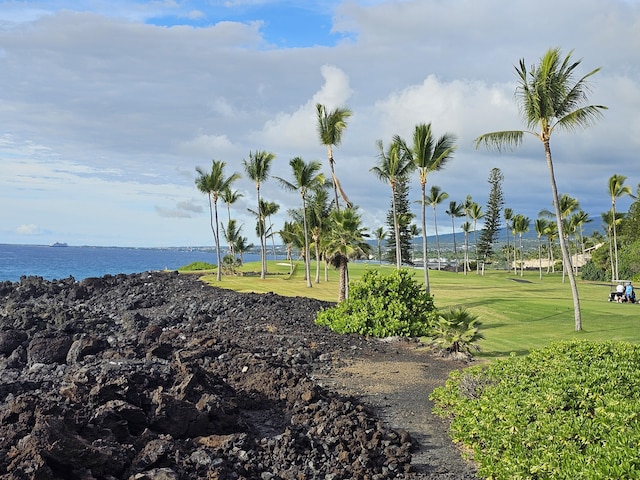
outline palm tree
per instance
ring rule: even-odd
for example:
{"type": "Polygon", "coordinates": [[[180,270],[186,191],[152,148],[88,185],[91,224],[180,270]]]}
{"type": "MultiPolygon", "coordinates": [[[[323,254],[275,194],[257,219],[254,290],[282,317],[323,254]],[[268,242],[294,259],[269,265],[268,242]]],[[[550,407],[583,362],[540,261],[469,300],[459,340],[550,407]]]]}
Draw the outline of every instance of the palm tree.
{"type": "Polygon", "coordinates": [[[221,281],[221,265],[219,234],[219,226],[217,204],[218,199],[223,191],[230,187],[232,183],[241,177],[238,173],[233,173],[230,177],[225,177],[224,172],[225,162],[213,160],[210,174],[199,167],[196,168],[198,175],[195,182],[198,189],[209,197],[210,221],[211,227],[214,237],[217,259],[217,281],[221,281]],[[215,212],[215,224],[214,219],[213,212],[215,212]]]}
{"type": "MultiPolygon", "coordinates": [[[[265,151],[256,151],[256,153],[250,152],[248,161],[243,158],[243,164],[247,175],[256,185],[258,213],[258,222],[264,222],[260,215],[261,211],[260,204],[261,204],[260,191],[261,184],[269,177],[270,167],[276,155],[265,151]]],[[[267,273],[266,254],[266,229],[264,223],[258,227],[261,247],[261,279],[265,278],[267,273]]]]}
{"type": "Polygon", "coordinates": [[[333,266],[339,269],[339,274],[340,280],[339,284],[338,303],[348,298],[348,262],[350,258],[356,258],[366,255],[370,248],[364,237],[368,236],[366,233],[366,229],[361,226],[361,220],[356,208],[350,208],[343,210],[333,210],[329,218],[331,226],[327,240],[327,246],[326,250],[330,261],[333,266]]]}
{"type": "Polygon", "coordinates": [[[412,160],[415,167],[418,171],[421,189],[421,225],[423,236],[422,252],[425,287],[428,294],[430,291],[428,272],[427,238],[426,219],[426,195],[425,191],[429,173],[441,170],[452,157],[456,149],[456,136],[450,133],[445,133],[436,142],[433,136],[431,129],[431,123],[427,124],[419,124],[415,126],[411,151],[412,160]]]}
{"type": "Polygon", "coordinates": [[[229,246],[229,255],[223,257],[223,263],[226,258],[230,258],[232,260],[228,263],[231,269],[231,272],[235,274],[235,268],[237,264],[235,255],[234,251],[234,247],[241,235],[242,226],[238,226],[235,219],[229,219],[226,227],[222,225],[223,234],[229,246]]]}
{"type": "MultiPolygon", "coordinates": [[[[550,180],[563,259],[566,265],[571,265],[571,259],[565,242],[555,177],[550,146],[551,135],[556,128],[572,131],[578,128],[586,128],[602,117],[602,111],[608,107],[600,105],[586,105],[588,89],[587,80],[601,69],[594,69],[575,81],[576,70],[582,61],[571,61],[572,51],[562,60],[560,48],[552,48],[545,53],[537,66],[533,66],[528,71],[523,58],[516,69],[518,77],[518,86],[516,91],[521,113],[527,126],[527,130],[513,130],[483,134],[475,140],[476,149],[480,144],[500,150],[505,146],[517,146],[521,144],[525,133],[529,133],[539,139],[543,144],[550,180]]],[[[581,312],[577,285],[571,268],[568,268],[574,306],[575,330],[579,332],[582,328],[581,312]]]]}
{"type": "Polygon", "coordinates": [[[381,242],[386,238],[387,234],[383,227],[378,227],[374,232],[375,237],[377,242],[377,249],[379,262],[380,264],[382,263],[382,259],[381,242]]]}
{"type": "MultiPolygon", "coordinates": [[[[315,251],[316,263],[315,283],[320,283],[320,266],[322,255],[322,246],[321,237],[326,234],[327,226],[327,219],[331,210],[331,206],[328,197],[328,193],[326,189],[327,183],[313,187],[314,192],[312,196],[309,200],[309,215],[308,222],[313,246],[315,251]]],[[[325,258],[325,279],[327,276],[327,263],[325,258]]]]}
{"type": "Polygon", "coordinates": [[[293,246],[295,239],[297,235],[297,231],[296,224],[292,222],[285,221],[282,230],[279,231],[279,234],[282,240],[285,245],[286,249],[287,260],[289,261],[290,269],[290,273],[294,272],[293,271],[293,258],[292,254],[293,246]]]}
{"type": "MultiPolygon", "coordinates": [[[[611,200],[611,204],[612,218],[615,218],[616,214],[616,200],[624,195],[632,195],[632,191],[630,187],[623,184],[625,183],[627,176],[615,174],[609,178],[608,189],[611,200]]],[[[614,278],[611,280],[618,280],[619,278],[618,255],[616,222],[612,222],[612,226],[615,267],[613,274],[614,278]]]]}
{"type": "Polygon", "coordinates": [[[459,353],[463,352],[470,353],[471,348],[478,350],[477,342],[485,337],[478,331],[481,324],[479,318],[468,311],[460,307],[456,307],[447,311],[440,313],[431,335],[435,343],[441,346],[452,353],[459,353]]]}
{"type": "MultiPolygon", "coordinates": [[[[272,242],[272,250],[274,258],[277,260],[277,256],[275,246],[275,236],[278,232],[274,232],[273,228],[272,217],[279,211],[280,205],[275,202],[267,202],[261,201],[262,205],[262,210],[264,214],[264,220],[269,219],[269,227],[265,231],[265,243],[268,238],[271,238],[272,242]]],[[[266,242],[265,245],[266,248],[266,242]]]]}
{"type": "Polygon", "coordinates": [[[415,248],[414,250],[415,241],[416,237],[421,234],[421,230],[415,223],[411,223],[409,228],[409,232],[411,236],[412,240],[411,251],[411,261],[413,265],[414,256],[414,254],[415,248]]]}
{"type": "Polygon", "coordinates": [[[539,271],[539,275],[540,281],[542,278],[542,264],[541,255],[542,257],[541,237],[544,235],[549,223],[546,219],[542,218],[537,218],[534,223],[534,225],[537,235],[538,243],[539,271]]]}
{"type": "Polygon", "coordinates": [[[510,271],[509,248],[509,236],[510,222],[513,218],[514,213],[512,208],[505,208],[504,211],[505,226],[506,240],[506,255],[507,269],[509,273],[510,271]]]}
{"type": "Polygon", "coordinates": [[[551,272],[555,273],[555,264],[554,253],[553,248],[555,243],[555,239],[558,237],[557,224],[554,222],[550,222],[545,229],[544,235],[547,237],[548,245],[548,256],[549,262],[547,268],[547,273],[548,275],[551,268],[551,272]]]}
{"type": "Polygon", "coordinates": [[[336,208],[339,209],[339,201],[338,194],[339,192],[349,209],[352,205],[343,190],[336,176],[334,167],[335,161],[333,155],[333,147],[337,146],[341,143],[343,131],[347,128],[347,119],[353,114],[348,108],[337,108],[329,112],[323,104],[316,104],[317,116],[317,129],[321,143],[327,147],[327,153],[335,195],[336,208]]]}
{"type": "Polygon", "coordinates": [[[370,169],[380,180],[390,185],[392,198],[392,211],[394,223],[396,255],[396,267],[400,270],[402,260],[399,223],[396,206],[396,183],[399,177],[405,177],[410,173],[414,166],[406,150],[403,146],[404,143],[401,138],[396,135],[385,153],[382,140],[378,140],[376,144],[379,151],[378,158],[378,164],[370,169]]]}
{"type": "Polygon", "coordinates": [[[291,167],[293,175],[293,181],[291,182],[276,176],[283,188],[292,191],[299,191],[302,202],[305,257],[305,275],[308,289],[312,287],[310,275],[309,238],[307,215],[307,193],[311,190],[319,188],[326,182],[323,174],[319,173],[321,169],[321,163],[317,161],[305,162],[301,157],[295,157],[288,162],[291,167]]]}
{"type": "MultiPolygon", "coordinates": [[[[220,199],[225,203],[227,207],[228,217],[228,225],[231,221],[230,210],[230,206],[243,196],[243,194],[236,190],[233,190],[229,187],[222,191],[220,195],[220,199]]],[[[235,257],[234,247],[233,242],[229,242],[229,248],[231,255],[235,257]]]]}
{"type": "Polygon", "coordinates": [[[478,257],[477,236],[477,221],[485,216],[482,211],[482,207],[477,203],[473,202],[469,210],[469,217],[473,220],[474,242],[474,246],[476,261],[476,268],[478,274],[479,272],[479,261],[478,257]]]}
{"type": "Polygon", "coordinates": [[[530,219],[523,215],[519,214],[514,217],[513,222],[513,227],[514,231],[519,235],[519,249],[520,255],[521,271],[520,276],[523,277],[524,265],[523,247],[522,238],[523,234],[529,231],[530,223],[530,219]]]}
{"type": "Polygon", "coordinates": [[[464,206],[461,204],[459,204],[455,201],[450,201],[449,208],[445,213],[451,217],[452,225],[453,238],[454,248],[454,254],[456,263],[455,268],[456,273],[458,273],[458,260],[456,239],[455,232],[455,224],[454,219],[464,216],[464,206]]]}
{"type": "Polygon", "coordinates": [[[613,211],[609,209],[609,211],[602,213],[601,217],[603,221],[603,224],[606,230],[609,241],[609,256],[612,275],[612,282],[615,282],[617,280],[615,272],[615,268],[613,248],[613,233],[614,225],[619,225],[622,221],[624,217],[624,214],[620,212],[616,212],[615,217],[613,215],[613,211]]]}
{"type": "Polygon", "coordinates": [[[438,270],[441,270],[441,252],[439,243],[439,239],[437,225],[437,214],[436,210],[437,206],[449,197],[449,193],[441,191],[440,187],[436,185],[432,185],[430,189],[430,193],[425,199],[428,204],[433,208],[434,218],[434,227],[436,239],[438,259],[438,270]]]}
{"type": "Polygon", "coordinates": [[[465,251],[463,263],[463,269],[465,276],[470,269],[469,264],[468,252],[469,248],[468,237],[473,225],[469,221],[465,221],[460,227],[464,231],[465,247],[465,251]]]}
{"type": "Polygon", "coordinates": [[[243,253],[255,246],[251,243],[248,243],[247,237],[240,236],[236,240],[234,247],[235,252],[239,255],[239,260],[241,265],[243,262],[243,253]]]}

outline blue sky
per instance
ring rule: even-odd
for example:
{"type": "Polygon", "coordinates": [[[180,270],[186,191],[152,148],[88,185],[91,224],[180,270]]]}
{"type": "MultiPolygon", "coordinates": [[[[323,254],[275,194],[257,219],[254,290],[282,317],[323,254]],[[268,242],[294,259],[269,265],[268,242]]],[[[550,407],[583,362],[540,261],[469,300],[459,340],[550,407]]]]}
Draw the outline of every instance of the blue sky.
{"type": "MultiPolygon", "coordinates": [[[[429,179],[460,202],[468,195],[483,205],[488,195],[487,177],[494,166],[503,170],[506,205],[532,218],[551,206],[549,182],[541,145],[532,137],[517,151],[500,154],[474,149],[472,140],[484,132],[523,127],[514,100],[514,65],[522,58],[531,65],[549,48],[557,46],[583,60],[583,71],[603,67],[591,82],[590,101],[610,107],[602,121],[586,131],[553,134],[552,145],[559,191],[576,197],[597,224],[610,205],[605,185],[612,174],[624,174],[634,193],[640,181],[638,154],[640,147],[640,39],[640,2],[636,0],[580,0],[521,2],[463,0],[233,1],[77,1],[0,1],[0,204],[0,242],[45,244],[61,241],[76,245],[167,246],[212,244],[206,199],[194,187],[196,165],[208,169],[212,159],[227,161],[228,171],[243,173],[242,162],[255,149],[276,153],[272,175],[288,178],[288,159],[297,156],[326,163],[326,151],[316,138],[315,103],[349,107],[354,113],[335,156],[337,173],[349,197],[360,207],[365,224],[372,230],[384,224],[390,200],[389,188],[368,171],[376,163],[376,139],[387,144],[396,133],[408,139],[416,123],[431,122],[436,133],[452,132],[458,136],[458,149],[452,163],[429,179]]],[[[246,210],[255,206],[255,187],[244,177],[235,186],[244,196],[232,209],[246,236],[255,243],[254,220],[246,210]]],[[[287,219],[287,209],[298,207],[299,196],[282,190],[273,179],[262,187],[263,196],[281,205],[275,228],[287,219]]],[[[449,203],[438,209],[438,231],[448,232],[450,223],[444,213],[449,203]]],[[[417,200],[420,191],[415,180],[410,195],[417,200]]],[[[626,209],[632,199],[620,199],[618,209],[626,209]]],[[[428,211],[428,235],[434,220],[428,211]]]]}

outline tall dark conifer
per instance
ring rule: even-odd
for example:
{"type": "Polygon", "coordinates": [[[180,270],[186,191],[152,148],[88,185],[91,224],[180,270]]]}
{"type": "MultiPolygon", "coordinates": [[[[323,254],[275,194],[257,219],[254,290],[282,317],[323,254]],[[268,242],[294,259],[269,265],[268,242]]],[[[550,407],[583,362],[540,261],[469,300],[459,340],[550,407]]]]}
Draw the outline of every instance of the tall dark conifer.
{"type": "Polygon", "coordinates": [[[499,168],[493,168],[489,174],[488,181],[491,187],[485,211],[484,220],[484,226],[481,232],[477,247],[479,260],[484,263],[488,261],[493,254],[493,245],[496,241],[501,227],[501,217],[504,200],[502,189],[502,184],[504,177],[499,168]]]}
{"type": "MultiPolygon", "coordinates": [[[[410,210],[409,193],[409,181],[408,177],[404,176],[397,179],[395,201],[399,222],[401,259],[403,264],[412,264],[411,251],[413,237],[411,233],[411,223],[414,217],[410,210]]],[[[392,263],[396,263],[396,253],[395,249],[396,243],[394,228],[393,211],[390,209],[387,216],[387,223],[390,227],[387,239],[387,249],[386,260],[392,263]]]]}

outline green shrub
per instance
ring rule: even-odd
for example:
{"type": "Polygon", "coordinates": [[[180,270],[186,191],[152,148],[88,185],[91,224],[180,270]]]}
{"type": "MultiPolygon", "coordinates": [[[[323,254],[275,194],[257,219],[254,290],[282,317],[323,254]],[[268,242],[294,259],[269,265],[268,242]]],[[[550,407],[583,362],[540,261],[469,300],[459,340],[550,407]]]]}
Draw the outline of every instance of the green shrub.
{"type": "Polygon", "coordinates": [[[590,259],[584,265],[581,270],[581,277],[583,280],[594,281],[606,281],[611,277],[610,273],[608,274],[607,270],[597,266],[594,261],[590,259]]]}
{"type": "Polygon", "coordinates": [[[432,297],[426,292],[423,284],[416,281],[407,270],[396,270],[389,274],[382,275],[376,269],[365,273],[359,281],[350,286],[349,298],[332,308],[323,310],[317,314],[316,324],[327,327],[339,333],[355,333],[377,337],[402,336],[423,336],[428,334],[436,316],[432,297]]]}
{"type": "Polygon", "coordinates": [[[178,270],[181,271],[189,271],[212,270],[216,270],[216,265],[201,261],[193,262],[185,266],[180,267],[178,270]]]}
{"type": "Polygon", "coordinates": [[[429,335],[433,339],[434,343],[447,350],[456,353],[463,352],[470,353],[470,349],[480,350],[476,342],[485,337],[478,331],[481,323],[477,317],[466,310],[461,308],[453,308],[439,315],[429,335]]]}
{"type": "Polygon", "coordinates": [[[541,479],[545,478],[570,479],[640,478],[640,378],[640,345],[618,342],[599,342],[574,341],[557,343],[523,357],[512,357],[486,365],[452,373],[445,386],[436,389],[430,397],[435,403],[434,413],[452,417],[451,429],[453,438],[471,448],[481,476],[496,479],[541,479]]]}

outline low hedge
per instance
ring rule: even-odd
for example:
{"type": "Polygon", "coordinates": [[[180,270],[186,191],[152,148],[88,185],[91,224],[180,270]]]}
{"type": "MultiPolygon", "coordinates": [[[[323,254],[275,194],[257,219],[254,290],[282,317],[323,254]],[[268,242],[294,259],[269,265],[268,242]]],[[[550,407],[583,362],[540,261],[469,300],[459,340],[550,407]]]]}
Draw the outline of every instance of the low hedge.
{"type": "Polygon", "coordinates": [[[468,447],[478,465],[480,475],[491,479],[587,479],[640,478],[640,349],[640,345],[618,342],[571,341],[556,343],[544,349],[534,351],[524,357],[512,357],[462,371],[453,372],[445,386],[436,389],[430,397],[435,403],[434,413],[452,418],[451,430],[454,440],[468,447]]]}

